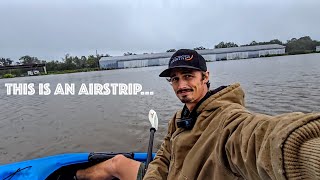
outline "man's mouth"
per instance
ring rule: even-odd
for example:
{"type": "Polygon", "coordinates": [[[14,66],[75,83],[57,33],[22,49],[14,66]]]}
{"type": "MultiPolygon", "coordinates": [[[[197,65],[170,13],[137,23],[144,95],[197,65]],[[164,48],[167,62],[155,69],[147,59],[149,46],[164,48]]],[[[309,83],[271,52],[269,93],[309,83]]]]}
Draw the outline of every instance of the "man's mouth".
{"type": "Polygon", "coordinates": [[[184,89],[183,90],[179,90],[178,89],[177,94],[184,94],[194,91],[191,89],[184,89]]]}

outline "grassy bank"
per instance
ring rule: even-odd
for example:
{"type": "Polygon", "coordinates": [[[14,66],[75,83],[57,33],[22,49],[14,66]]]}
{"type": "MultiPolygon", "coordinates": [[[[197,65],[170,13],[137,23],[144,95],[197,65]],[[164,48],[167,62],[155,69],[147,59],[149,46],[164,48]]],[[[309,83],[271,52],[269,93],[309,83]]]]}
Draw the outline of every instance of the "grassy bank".
{"type": "MultiPolygon", "coordinates": [[[[48,70],[47,75],[52,74],[62,74],[73,73],[84,72],[99,71],[103,69],[95,68],[85,68],[83,69],[77,69],[71,70],[55,71],[49,71],[48,70]]],[[[43,72],[40,74],[45,75],[43,72]]]]}

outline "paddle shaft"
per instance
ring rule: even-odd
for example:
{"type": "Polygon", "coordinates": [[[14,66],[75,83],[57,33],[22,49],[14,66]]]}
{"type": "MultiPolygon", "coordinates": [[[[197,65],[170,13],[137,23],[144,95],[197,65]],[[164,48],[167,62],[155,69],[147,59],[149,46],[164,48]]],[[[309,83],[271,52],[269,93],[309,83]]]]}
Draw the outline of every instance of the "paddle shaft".
{"type": "Polygon", "coordinates": [[[145,169],[147,170],[148,166],[151,161],[152,157],[152,153],[153,145],[154,134],[156,130],[155,128],[150,128],[150,136],[148,149],[147,156],[146,165],[145,169]]]}

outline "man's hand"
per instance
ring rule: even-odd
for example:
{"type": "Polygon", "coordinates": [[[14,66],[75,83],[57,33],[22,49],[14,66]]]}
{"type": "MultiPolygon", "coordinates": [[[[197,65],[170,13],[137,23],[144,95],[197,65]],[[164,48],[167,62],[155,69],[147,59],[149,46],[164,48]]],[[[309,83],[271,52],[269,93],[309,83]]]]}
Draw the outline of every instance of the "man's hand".
{"type": "MultiPolygon", "coordinates": [[[[110,161],[106,161],[102,162],[93,166],[83,170],[79,170],[76,172],[76,176],[78,180],[110,180],[114,178],[111,174],[108,173],[108,167],[109,166],[111,166],[111,163],[107,163],[110,161]]],[[[111,167],[109,167],[109,168],[113,168],[111,167]]]]}
{"type": "Polygon", "coordinates": [[[76,176],[78,180],[107,180],[111,179],[116,178],[123,180],[136,180],[137,178],[139,168],[141,163],[137,161],[125,157],[125,156],[121,155],[117,155],[111,159],[105,161],[88,168],[83,170],[79,170],[76,172],[76,176]]]}

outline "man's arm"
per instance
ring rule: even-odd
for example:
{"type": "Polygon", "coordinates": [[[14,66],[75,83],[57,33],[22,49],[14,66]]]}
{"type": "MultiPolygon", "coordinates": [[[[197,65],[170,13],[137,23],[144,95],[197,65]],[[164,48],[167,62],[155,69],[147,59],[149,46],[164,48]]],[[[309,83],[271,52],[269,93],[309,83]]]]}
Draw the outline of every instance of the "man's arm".
{"type": "Polygon", "coordinates": [[[176,130],[174,122],[175,118],[175,117],[169,121],[168,126],[168,132],[164,139],[163,143],[162,143],[160,148],[158,151],[156,156],[153,161],[151,161],[148,167],[148,169],[144,177],[144,179],[167,179],[168,171],[169,171],[171,152],[171,145],[170,141],[172,133],[176,130]]]}
{"type": "Polygon", "coordinates": [[[247,179],[285,179],[289,178],[308,179],[320,178],[320,114],[314,114],[292,113],[275,116],[269,116],[257,114],[253,114],[233,107],[230,110],[226,118],[221,123],[219,129],[221,133],[219,144],[220,149],[217,155],[221,158],[221,162],[229,169],[233,172],[247,179]]]}

